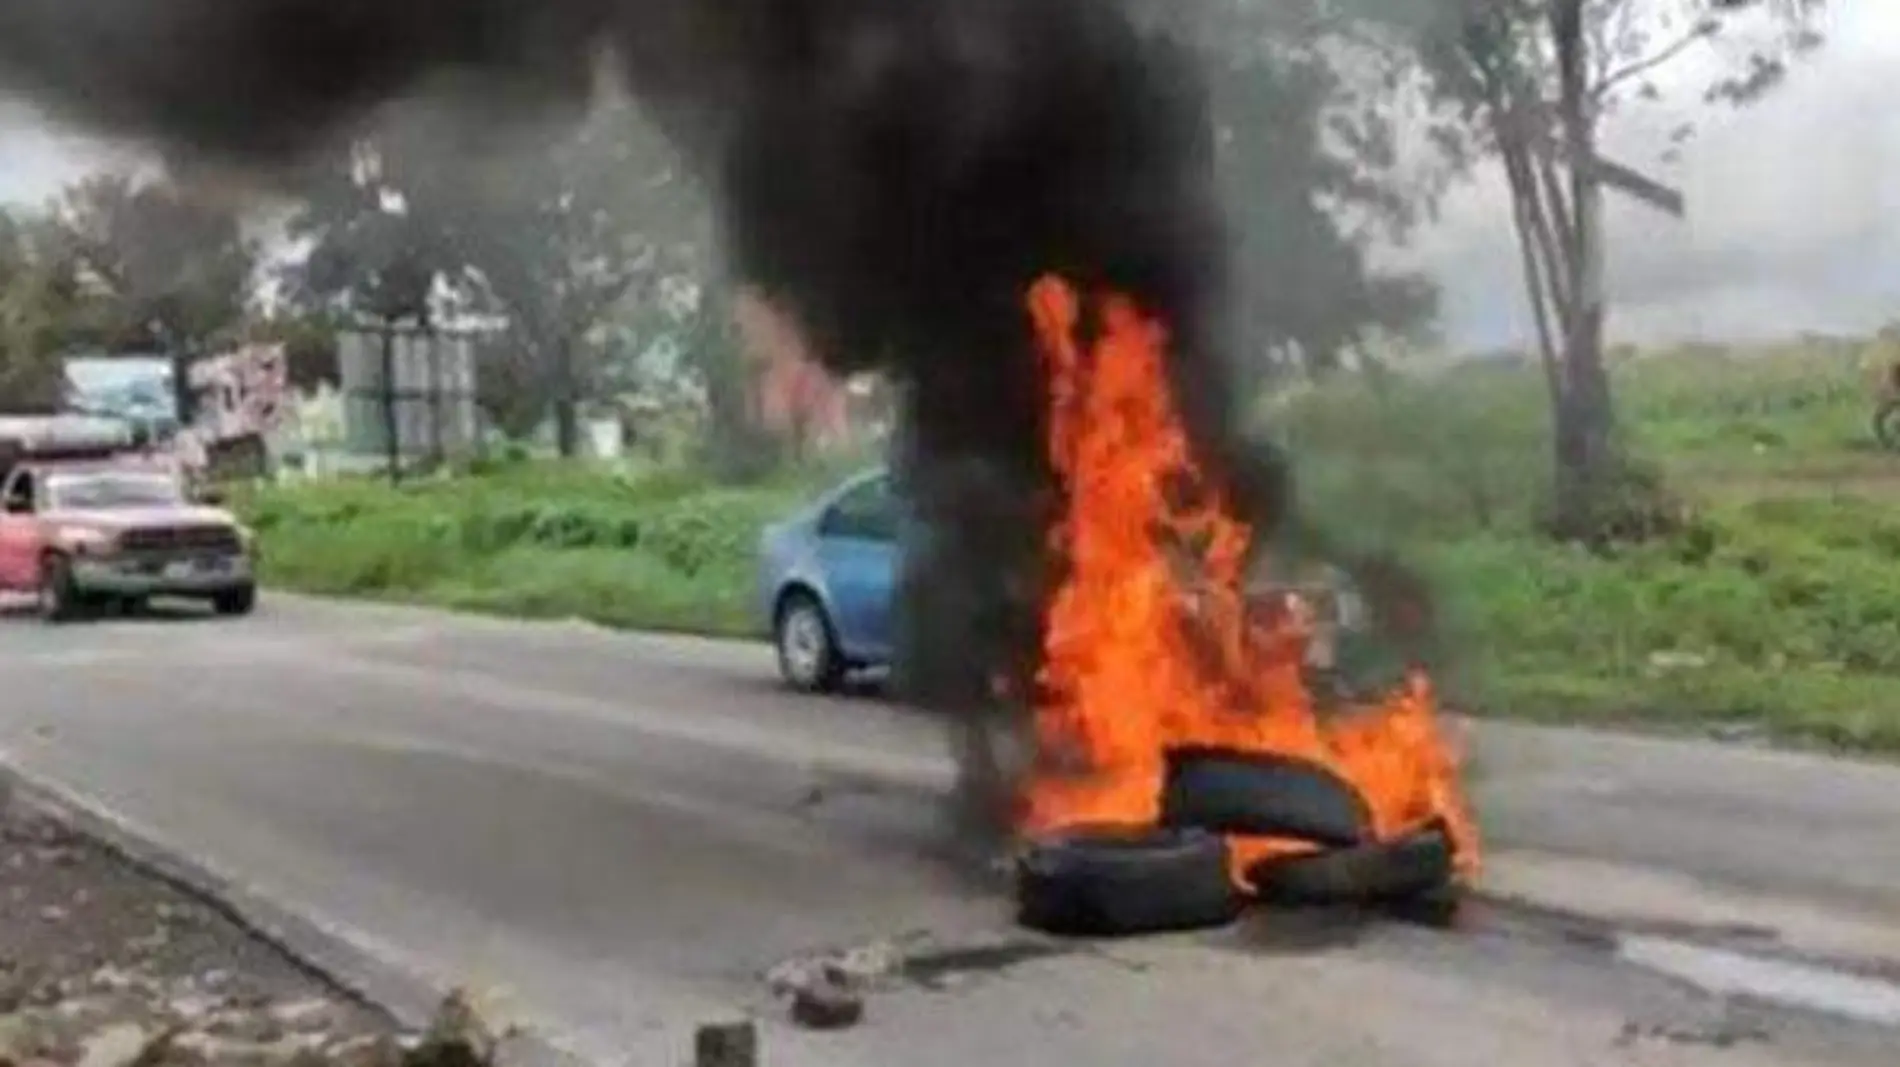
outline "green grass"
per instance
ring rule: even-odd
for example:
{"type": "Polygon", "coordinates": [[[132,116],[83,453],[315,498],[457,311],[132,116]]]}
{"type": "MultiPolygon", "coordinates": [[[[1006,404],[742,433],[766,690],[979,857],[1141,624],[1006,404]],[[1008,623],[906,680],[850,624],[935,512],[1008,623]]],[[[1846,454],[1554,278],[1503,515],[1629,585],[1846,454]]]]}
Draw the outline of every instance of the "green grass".
{"type": "MultiPolygon", "coordinates": [[[[1443,682],[1451,703],[1484,714],[1550,721],[1691,730],[1728,725],[1789,741],[1900,754],[1900,542],[1900,458],[1880,454],[1866,438],[1875,347],[1830,343],[1746,352],[1686,351],[1619,361],[1616,377],[1624,430],[1635,451],[1655,464],[1694,517],[1679,537],[1603,556],[1549,544],[1531,532],[1549,481],[1544,387],[1534,369],[1477,367],[1386,383],[1343,382],[1262,407],[1263,424],[1293,452],[1304,504],[1355,541],[1399,545],[1434,577],[1455,653],[1443,682]]],[[[269,582],[302,591],[395,599],[515,616],[577,617],[616,626],[744,635],[759,627],[750,598],[757,530],[839,472],[816,471],[750,489],[715,488],[687,471],[617,473],[594,467],[532,464],[396,487],[351,480],[263,489],[239,502],[262,536],[269,582]]]]}
{"type": "Polygon", "coordinates": [[[273,585],[313,593],[401,600],[515,616],[586,619],[608,625],[741,635],[757,628],[749,610],[757,531],[811,490],[797,479],[766,488],[715,489],[689,474],[662,472],[633,475],[550,463],[524,465],[479,476],[420,480],[393,487],[375,480],[346,480],[268,488],[241,497],[237,504],[261,537],[266,578],[273,585]]]}

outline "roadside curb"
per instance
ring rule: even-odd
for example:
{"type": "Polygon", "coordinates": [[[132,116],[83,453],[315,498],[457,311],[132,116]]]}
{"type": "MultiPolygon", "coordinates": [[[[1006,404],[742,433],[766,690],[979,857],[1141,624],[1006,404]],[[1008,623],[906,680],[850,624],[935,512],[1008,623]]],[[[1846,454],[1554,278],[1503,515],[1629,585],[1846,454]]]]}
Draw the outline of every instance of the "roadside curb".
{"type": "MultiPolygon", "coordinates": [[[[209,909],[319,983],[361,1007],[387,1014],[403,1029],[417,1033],[427,1027],[449,990],[387,962],[347,930],[317,921],[168,846],[154,834],[106,806],[21,768],[0,750],[0,803],[19,805],[57,820],[140,873],[154,878],[209,909]]],[[[503,1067],[586,1067],[587,1061],[540,1036],[526,1031],[509,1036],[499,1051],[503,1067]]]]}

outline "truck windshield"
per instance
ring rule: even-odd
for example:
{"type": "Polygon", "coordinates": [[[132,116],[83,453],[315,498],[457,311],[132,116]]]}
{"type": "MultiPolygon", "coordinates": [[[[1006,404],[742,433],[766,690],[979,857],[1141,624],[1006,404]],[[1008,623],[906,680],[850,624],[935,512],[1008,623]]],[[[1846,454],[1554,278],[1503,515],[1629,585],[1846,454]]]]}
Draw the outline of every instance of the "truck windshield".
{"type": "Polygon", "coordinates": [[[48,502],[54,510],[100,510],[170,506],[182,503],[184,498],[180,484],[175,478],[162,474],[115,472],[91,472],[82,474],[55,474],[48,476],[45,485],[48,502]]]}

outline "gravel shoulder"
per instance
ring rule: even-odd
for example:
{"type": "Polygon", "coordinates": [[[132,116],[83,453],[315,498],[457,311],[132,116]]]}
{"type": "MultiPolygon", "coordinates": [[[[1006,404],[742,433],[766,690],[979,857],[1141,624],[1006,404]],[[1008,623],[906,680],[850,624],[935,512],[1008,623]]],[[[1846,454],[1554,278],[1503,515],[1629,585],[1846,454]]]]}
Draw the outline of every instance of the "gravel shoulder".
{"type": "Polygon", "coordinates": [[[481,1061],[479,1025],[445,1012],[440,1033],[402,1036],[390,1015],[353,997],[253,935],[206,902],[132,864],[47,811],[13,796],[0,778],[0,1067],[148,1067],[299,1064],[308,1067],[421,1067],[448,1044],[461,1043],[481,1061]]]}

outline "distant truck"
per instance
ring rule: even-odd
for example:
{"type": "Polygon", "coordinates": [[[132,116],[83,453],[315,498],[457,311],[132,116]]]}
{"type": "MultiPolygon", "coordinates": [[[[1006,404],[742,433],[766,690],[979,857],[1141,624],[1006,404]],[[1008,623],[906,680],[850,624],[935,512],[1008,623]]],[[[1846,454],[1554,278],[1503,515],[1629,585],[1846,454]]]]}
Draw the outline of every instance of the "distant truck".
{"type": "Polygon", "coordinates": [[[49,622],[67,622],[109,605],[136,611],[153,597],[181,597],[208,601],[220,615],[247,615],[256,605],[255,551],[252,536],[227,510],[194,502],[184,473],[170,456],[143,451],[132,443],[130,431],[109,421],[53,417],[44,419],[0,419],[0,590],[35,594],[40,615],[49,622]]]}

